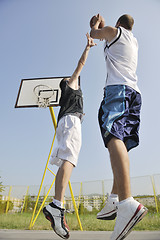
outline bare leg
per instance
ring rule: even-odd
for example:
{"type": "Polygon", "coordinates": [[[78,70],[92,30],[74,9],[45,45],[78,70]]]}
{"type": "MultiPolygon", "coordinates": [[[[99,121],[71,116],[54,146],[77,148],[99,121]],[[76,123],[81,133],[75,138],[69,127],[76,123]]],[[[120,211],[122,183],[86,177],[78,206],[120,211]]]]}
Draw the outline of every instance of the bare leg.
{"type": "Polygon", "coordinates": [[[130,184],[130,180],[129,163],[129,159],[127,150],[125,144],[120,140],[114,137],[109,141],[109,142],[107,146],[109,151],[110,155],[111,164],[115,181],[114,185],[112,186],[116,189],[113,190],[118,192],[119,200],[120,201],[121,201],[129,197],[131,197],[130,184]]]}
{"type": "Polygon", "coordinates": [[[66,161],[64,161],[62,165],[59,169],[56,176],[55,185],[55,199],[61,201],[59,202],[63,202],[64,198],[65,191],[69,180],[74,166],[70,162],[66,161]]]}
{"type": "Polygon", "coordinates": [[[117,187],[116,182],[114,177],[114,179],[112,189],[111,194],[117,194],[118,195],[117,187]]]}

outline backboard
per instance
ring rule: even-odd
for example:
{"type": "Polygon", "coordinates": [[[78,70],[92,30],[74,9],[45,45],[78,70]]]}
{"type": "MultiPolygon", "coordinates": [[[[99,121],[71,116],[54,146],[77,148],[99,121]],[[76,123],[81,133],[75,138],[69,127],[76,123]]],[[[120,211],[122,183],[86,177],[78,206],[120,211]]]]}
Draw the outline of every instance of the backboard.
{"type": "Polygon", "coordinates": [[[61,95],[61,91],[59,85],[62,79],[65,78],[71,78],[68,76],[66,77],[58,77],[42,78],[22,79],[20,85],[16,102],[15,107],[16,108],[35,107],[44,107],[59,106],[59,100],[61,95]]]}

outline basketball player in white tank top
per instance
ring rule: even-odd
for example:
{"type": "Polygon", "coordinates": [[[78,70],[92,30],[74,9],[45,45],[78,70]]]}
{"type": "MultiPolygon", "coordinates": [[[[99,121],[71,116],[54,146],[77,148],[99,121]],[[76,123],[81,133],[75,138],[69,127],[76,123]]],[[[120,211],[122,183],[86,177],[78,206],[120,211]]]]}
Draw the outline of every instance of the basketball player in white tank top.
{"type": "Polygon", "coordinates": [[[107,70],[107,74],[104,91],[104,97],[99,112],[99,122],[101,131],[105,146],[109,151],[114,180],[113,187],[110,195],[104,208],[97,215],[97,219],[102,219],[109,220],[113,219],[117,216],[115,227],[110,240],[117,240],[124,239],[129,233],[135,224],[142,219],[147,212],[147,210],[143,205],[139,203],[131,197],[130,183],[129,162],[128,151],[139,144],[139,138],[138,134],[140,119],[141,97],[140,91],[137,85],[137,77],[136,73],[138,53],[138,44],[136,39],[131,31],[135,20],[129,15],[122,15],[118,20],[115,27],[108,26],[101,28],[98,27],[103,19],[99,14],[94,17],[90,35],[94,39],[101,39],[105,40],[104,52],[107,70]]]}
{"type": "Polygon", "coordinates": [[[138,51],[138,44],[136,39],[133,35],[133,34],[130,30],[126,30],[124,27],[121,27],[117,28],[117,33],[115,37],[110,42],[106,41],[105,44],[104,53],[106,62],[107,70],[106,86],[109,85],[114,85],[118,84],[127,85],[131,87],[137,91],[137,92],[141,92],[140,91],[137,85],[137,78],[136,71],[137,67],[138,51]]]}

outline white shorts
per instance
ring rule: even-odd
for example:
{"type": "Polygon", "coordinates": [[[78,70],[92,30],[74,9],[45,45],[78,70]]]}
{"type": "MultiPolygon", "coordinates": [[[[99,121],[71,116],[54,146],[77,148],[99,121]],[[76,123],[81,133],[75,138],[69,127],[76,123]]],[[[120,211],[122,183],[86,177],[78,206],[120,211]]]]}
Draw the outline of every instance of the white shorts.
{"type": "Polygon", "coordinates": [[[81,136],[81,123],[80,119],[76,116],[72,115],[67,115],[63,117],[62,117],[58,123],[58,126],[56,130],[56,134],[58,145],[54,150],[51,156],[50,160],[50,164],[54,164],[60,167],[62,164],[64,160],[71,162],[74,166],[77,166],[77,163],[82,141],[81,136]]]}

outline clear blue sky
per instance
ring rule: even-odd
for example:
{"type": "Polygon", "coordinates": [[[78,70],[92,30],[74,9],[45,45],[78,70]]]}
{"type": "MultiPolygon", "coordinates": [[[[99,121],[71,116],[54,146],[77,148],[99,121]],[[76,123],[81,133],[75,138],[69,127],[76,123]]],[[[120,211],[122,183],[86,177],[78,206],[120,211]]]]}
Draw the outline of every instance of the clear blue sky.
{"type": "MultiPolygon", "coordinates": [[[[137,73],[139,80],[139,87],[142,93],[143,103],[141,118],[140,141],[140,146],[130,152],[131,166],[131,177],[149,175],[160,173],[159,140],[160,131],[159,122],[160,115],[158,98],[160,86],[159,73],[160,33],[159,29],[160,17],[160,1],[156,0],[127,1],[89,0],[76,1],[72,0],[63,1],[47,0],[0,0],[0,73],[1,89],[0,100],[1,104],[0,119],[0,145],[1,149],[0,153],[0,174],[3,184],[7,185],[32,185],[40,183],[49,152],[54,132],[49,109],[15,109],[14,107],[21,79],[26,78],[51,77],[71,75],[75,68],[86,43],[86,39],[85,35],[89,29],[89,19],[95,14],[99,13],[104,16],[107,25],[114,25],[119,16],[125,13],[132,15],[135,20],[135,25],[133,31],[139,42],[139,57],[137,73]]],[[[81,85],[84,96],[84,108],[86,115],[82,126],[83,140],[82,148],[80,154],[78,166],[72,173],[71,181],[74,182],[107,179],[111,179],[112,175],[108,153],[104,147],[100,134],[97,117],[98,110],[103,94],[103,88],[106,75],[106,71],[103,53],[103,42],[96,41],[98,46],[91,49],[87,62],[81,74],[81,85]]],[[[46,182],[50,181],[52,177],[50,173],[47,173],[46,182]]],[[[54,108],[57,117],[58,108],[54,108]]],[[[57,172],[56,168],[51,167],[54,172],[57,172]]]]}

